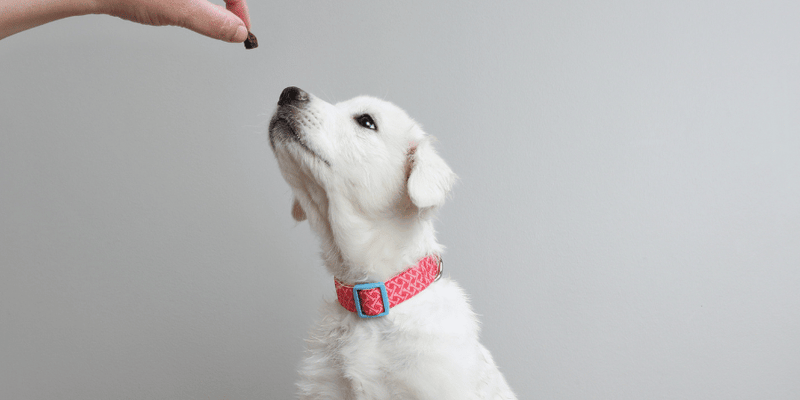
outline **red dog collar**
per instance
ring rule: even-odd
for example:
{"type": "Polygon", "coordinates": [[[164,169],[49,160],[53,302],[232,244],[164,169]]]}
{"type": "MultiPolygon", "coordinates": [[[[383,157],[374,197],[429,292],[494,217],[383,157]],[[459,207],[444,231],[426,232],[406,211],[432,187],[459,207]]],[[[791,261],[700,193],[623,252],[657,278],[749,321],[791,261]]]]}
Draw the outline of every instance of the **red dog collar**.
{"type": "Polygon", "coordinates": [[[348,286],[335,279],[335,285],[339,303],[348,311],[356,313],[363,318],[372,318],[387,315],[390,309],[419,293],[440,277],[442,272],[442,262],[439,256],[429,256],[420,260],[416,266],[406,270],[385,282],[369,283],[348,286]]]}

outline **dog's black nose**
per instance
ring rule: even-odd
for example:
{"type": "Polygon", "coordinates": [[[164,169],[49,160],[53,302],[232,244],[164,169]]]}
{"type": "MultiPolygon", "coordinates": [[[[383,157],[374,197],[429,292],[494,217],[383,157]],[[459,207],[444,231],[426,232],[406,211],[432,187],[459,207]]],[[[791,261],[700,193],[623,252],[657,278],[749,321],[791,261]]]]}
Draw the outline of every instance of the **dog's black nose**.
{"type": "Polygon", "coordinates": [[[294,86],[291,86],[284,89],[281,94],[277,105],[281,106],[295,102],[309,102],[309,97],[308,93],[294,86]]]}

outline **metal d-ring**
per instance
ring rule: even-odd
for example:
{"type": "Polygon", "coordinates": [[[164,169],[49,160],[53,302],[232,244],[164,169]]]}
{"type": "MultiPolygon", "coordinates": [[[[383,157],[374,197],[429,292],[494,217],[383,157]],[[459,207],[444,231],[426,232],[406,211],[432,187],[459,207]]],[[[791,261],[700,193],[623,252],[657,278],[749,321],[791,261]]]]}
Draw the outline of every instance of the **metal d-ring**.
{"type": "Polygon", "coordinates": [[[443,272],[443,261],[440,255],[438,258],[438,271],[437,275],[434,279],[433,282],[435,282],[439,280],[442,276],[443,272]]]}

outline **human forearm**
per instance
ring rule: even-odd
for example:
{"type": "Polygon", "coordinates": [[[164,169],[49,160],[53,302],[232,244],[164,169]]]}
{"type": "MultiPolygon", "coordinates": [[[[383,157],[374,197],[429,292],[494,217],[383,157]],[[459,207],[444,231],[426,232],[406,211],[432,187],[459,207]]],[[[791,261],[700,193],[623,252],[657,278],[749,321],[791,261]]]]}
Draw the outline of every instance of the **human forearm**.
{"type": "Polygon", "coordinates": [[[0,0],[0,39],[31,28],[66,17],[90,14],[98,12],[98,2],[94,0],[0,0]]]}

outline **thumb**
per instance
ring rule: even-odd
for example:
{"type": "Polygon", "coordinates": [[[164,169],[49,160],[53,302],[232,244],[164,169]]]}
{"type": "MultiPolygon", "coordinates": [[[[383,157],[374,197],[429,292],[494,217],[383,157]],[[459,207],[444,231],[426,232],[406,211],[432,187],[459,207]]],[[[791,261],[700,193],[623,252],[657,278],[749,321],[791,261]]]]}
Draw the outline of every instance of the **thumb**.
{"type": "Polygon", "coordinates": [[[195,1],[195,7],[183,17],[182,26],[198,33],[217,39],[232,42],[243,42],[247,37],[248,31],[243,20],[231,12],[220,6],[211,3],[205,0],[195,1]]]}

